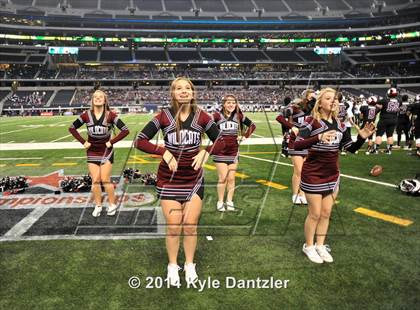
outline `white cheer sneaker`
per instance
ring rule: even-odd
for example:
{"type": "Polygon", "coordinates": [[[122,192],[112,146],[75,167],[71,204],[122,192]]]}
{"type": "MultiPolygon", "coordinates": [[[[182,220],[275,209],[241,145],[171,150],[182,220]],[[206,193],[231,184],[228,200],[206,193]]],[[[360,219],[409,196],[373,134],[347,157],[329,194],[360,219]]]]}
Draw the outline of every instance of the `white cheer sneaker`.
{"type": "Polygon", "coordinates": [[[316,250],[319,255],[323,260],[324,262],[331,263],[333,262],[333,258],[329,252],[331,252],[331,250],[328,245],[316,245],[316,250]]]}
{"type": "Polygon", "coordinates": [[[293,204],[302,204],[301,200],[299,195],[295,194],[292,195],[292,200],[293,204]]]}
{"type": "Polygon", "coordinates": [[[232,202],[226,202],[226,210],[229,211],[234,211],[236,210],[234,206],[234,203],[232,202]]]}
{"type": "Polygon", "coordinates": [[[308,204],[306,197],[307,196],[301,195],[297,196],[299,197],[301,204],[308,204]]]}
{"type": "Polygon", "coordinates": [[[225,209],[224,202],[222,201],[218,201],[216,206],[217,210],[217,211],[222,212],[226,211],[225,209]]]}
{"type": "Polygon", "coordinates": [[[94,211],[93,209],[92,216],[95,217],[99,217],[101,214],[102,210],[102,206],[95,206],[94,211]]]}
{"type": "Polygon", "coordinates": [[[187,283],[193,283],[197,281],[198,280],[198,276],[196,272],[196,264],[192,263],[186,263],[184,266],[185,275],[185,279],[187,283]]]}
{"type": "Polygon", "coordinates": [[[167,279],[170,285],[173,286],[179,287],[180,285],[180,278],[178,273],[181,268],[176,264],[168,264],[167,269],[167,279]]]}
{"type": "Polygon", "coordinates": [[[306,242],[303,246],[302,250],[309,260],[315,263],[319,264],[323,263],[323,260],[318,253],[316,249],[315,245],[311,246],[306,246],[306,242]]]}
{"type": "Polygon", "coordinates": [[[107,215],[110,216],[114,216],[116,213],[117,209],[117,205],[113,204],[110,204],[107,210],[107,215]]]}

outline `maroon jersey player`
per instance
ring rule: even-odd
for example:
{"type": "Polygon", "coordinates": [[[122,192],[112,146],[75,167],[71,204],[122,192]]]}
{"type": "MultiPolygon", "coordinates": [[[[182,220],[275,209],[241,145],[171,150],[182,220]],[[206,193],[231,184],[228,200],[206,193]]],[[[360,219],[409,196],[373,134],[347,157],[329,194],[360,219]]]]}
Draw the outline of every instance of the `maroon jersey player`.
{"type": "Polygon", "coordinates": [[[255,124],[247,117],[241,111],[236,97],[232,95],[228,95],[223,98],[222,111],[213,113],[213,118],[221,132],[224,139],[225,145],[224,149],[214,154],[213,157],[218,173],[218,179],[217,190],[218,194],[217,211],[235,211],[233,200],[235,185],[235,174],[237,169],[239,156],[239,143],[250,136],[256,128],[255,124]],[[226,188],[227,190],[226,206],[225,208],[224,199],[226,188]],[[244,133],[244,126],[248,129],[244,133]]]}
{"type": "Polygon", "coordinates": [[[167,278],[170,284],[178,287],[180,283],[177,260],[181,232],[184,236],[185,263],[184,267],[186,282],[195,282],[198,278],[195,267],[194,258],[197,241],[197,225],[201,212],[204,187],[203,171],[202,167],[208,158],[209,153],[217,152],[224,147],[223,138],[219,137],[219,131],[216,125],[209,115],[198,107],[195,98],[196,94],[194,86],[187,78],[180,77],[174,80],[170,85],[171,108],[165,108],[154,117],[143,129],[139,134],[135,146],[144,152],[162,155],[163,159],[160,164],[158,169],[156,189],[167,225],[166,245],[169,261],[167,269],[167,278]],[[164,146],[155,145],[150,141],[160,129],[163,133],[164,139],[164,146]],[[200,149],[201,139],[204,132],[214,143],[205,149],[200,149]]]}
{"type": "Polygon", "coordinates": [[[96,90],[92,97],[91,109],[82,113],[76,121],[70,126],[69,131],[79,142],[83,144],[87,151],[87,159],[90,176],[92,177],[92,191],[96,205],[92,214],[95,217],[100,216],[102,210],[101,187],[101,182],[108,195],[109,203],[107,214],[111,216],[115,215],[117,208],[115,201],[114,187],[110,179],[114,155],[113,145],[128,135],[129,131],[127,127],[115,112],[110,111],[107,96],[102,90],[96,90]],[[88,138],[87,142],[76,130],[86,123],[88,138]],[[117,127],[120,131],[118,135],[112,138],[112,128],[117,127]]]}
{"type": "Polygon", "coordinates": [[[303,247],[303,251],[311,261],[317,263],[332,262],[333,259],[324,243],[328,229],[329,219],[333,204],[333,194],[339,185],[339,175],[338,155],[340,147],[350,152],[354,152],[362,146],[366,138],[374,132],[375,128],[373,124],[367,124],[363,129],[359,130],[359,135],[357,141],[353,142],[343,123],[337,117],[336,90],[329,88],[324,88],[319,94],[311,116],[307,118],[300,130],[299,135],[294,143],[294,149],[308,149],[308,156],[303,166],[302,173],[301,186],[306,195],[308,202],[308,215],[306,219],[304,229],[306,242],[303,247]],[[314,246],[314,237],[316,237],[316,243],[314,246]]]}
{"type": "Polygon", "coordinates": [[[398,90],[392,86],[387,92],[387,98],[382,100],[377,103],[377,107],[380,109],[379,120],[377,124],[377,131],[375,141],[374,149],[372,153],[376,154],[379,152],[379,148],[382,142],[382,136],[386,133],[387,141],[387,146],[385,154],[391,155],[392,151],[393,141],[393,136],[395,129],[397,125],[398,118],[398,114],[400,107],[401,101],[398,96],[398,90]]]}
{"type": "MultiPolygon", "coordinates": [[[[368,104],[361,107],[360,109],[362,121],[362,127],[363,127],[368,123],[375,123],[377,115],[379,111],[379,109],[376,105],[378,101],[377,97],[375,96],[370,96],[367,101],[368,104]]],[[[367,154],[368,156],[373,149],[373,135],[368,137],[368,148],[366,152],[366,156],[367,154]]]]}

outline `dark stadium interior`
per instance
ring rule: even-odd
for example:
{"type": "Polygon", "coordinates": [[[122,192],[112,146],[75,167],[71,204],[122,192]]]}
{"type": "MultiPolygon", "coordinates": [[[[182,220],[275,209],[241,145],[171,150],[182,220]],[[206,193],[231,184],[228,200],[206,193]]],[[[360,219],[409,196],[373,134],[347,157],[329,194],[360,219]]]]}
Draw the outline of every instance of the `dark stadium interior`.
{"type": "Polygon", "coordinates": [[[237,0],[166,0],[162,1],[146,0],[113,1],[109,0],[56,0],[12,0],[2,2],[0,23],[2,27],[0,54],[1,102],[2,111],[25,108],[58,110],[63,107],[86,106],[89,92],[96,85],[108,90],[117,105],[160,104],[168,102],[167,87],[170,81],[177,76],[188,76],[200,88],[199,98],[203,104],[220,100],[223,91],[234,91],[247,103],[281,103],[286,94],[299,92],[309,85],[316,88],[337,83],[354,95],[383,93],[390,83],[397,84],[414,97],[419,78],[420,43],[418,31],[420,4],[410,1],[386,1],[386,5],[368,0],[321,0],[317,1],[289,0],[284,1],[266,0],[243,1],[237,0]],[[49,47],[73,47],[78,50],[73,54],[67,51],[58,53],[49,52],[49,47]],[[212,89],[213,95],[204,97],[205,89],[212,89]],[[334,54],[325,48],[339,48],[338,54],[334,54]],[[10,89],[14,81],[17,89],[10,89]]]}
{"type": "Polygon", "coordinates": [[[262,309],[420,309],[420,233],[420,0],[0,0],[0,309],[262,309]],[[244,286],[227,287],[230,278],[244,286]],[[284,287],[263,287],[280,281],[284,287]],[[181,287],[170,282],[180,276],[181,287]]]}

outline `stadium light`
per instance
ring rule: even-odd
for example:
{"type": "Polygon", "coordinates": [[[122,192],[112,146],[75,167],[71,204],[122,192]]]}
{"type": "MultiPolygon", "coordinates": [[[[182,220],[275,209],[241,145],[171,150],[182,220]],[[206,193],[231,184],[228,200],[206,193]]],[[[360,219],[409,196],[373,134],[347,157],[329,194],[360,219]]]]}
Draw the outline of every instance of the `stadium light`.
{"type": "Polygon", "coordinates": [[[329,10],[329,7],[327,6],[324,7],[319,5],[318,7],[317,5],[316,11],[321,12],[324,17],[329,10]]]}
{"type": "Polygon", "coordinates": [[[386,7],[386,3],[387,2],[383,1],[374,0],[371,6],[372,10],[373,9],[377,8],[377,12],[380,13],[382,12],[382,9],[386,7]]]}
{"type": "Polygon", "coordinates": [[[202,13],[202,9],[200,8],[191,8],[190,11],[193,12],[195,17],[198,17],[200,13],[201,11],[202,13]]]}
{"type": "Polygon", "coordinates": [[[265,10],[264,8],[259,8],[257,9],[255,8],[254,7],[253,12],[258,13],[258,17],[261,18],[262,14],[266,11],[265,10]]]}
{"type": "Polygon", "coordinates": [[[62,1],[64,2],[60,2],[59,6],[62,12],[65,13],[67,10],[68,6],[66,2],[67,1],[62,1]]]}

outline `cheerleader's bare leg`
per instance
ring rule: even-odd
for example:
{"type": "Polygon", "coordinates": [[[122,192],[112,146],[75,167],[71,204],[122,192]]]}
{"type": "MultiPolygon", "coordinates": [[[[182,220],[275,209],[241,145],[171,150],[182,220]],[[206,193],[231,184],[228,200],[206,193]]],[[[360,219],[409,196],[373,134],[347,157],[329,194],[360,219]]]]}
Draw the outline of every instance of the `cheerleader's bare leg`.
{"type": "Polygon", "coordinates": [[[228,165],[224,163],[215,163],[215,165],[217,169],[218,177],[217,190],[218,196],[218,200],[219,202],[223,202],[227,183],[228,167],[228,165]]]}
{"type": "Polygon", "coordinates": [[[332,194],[331,195],[327,195],[322,198],[322,204],[319,221],[316,230],[316,242],[318,246],[324,244],[325,240],[328,230],[329,223],[331,212],[333,206],[334,200],[332,194]]]}
{"type": "Polygon", "coordinates": [[[184,239],[183,238],[183,243],[185,255],[185,264],[193,263],[197,244],[197,228],[201,212],[202,206],[202,201],[199,196],[195,193],[190,201],[186,202],[183,209],[183,221],[182,223],[184,239]]]}
{"type": "Polygon", "coordinates": [[[182,230],[182,220],[183,216],[182,207],[181,203],[174,200],[161,200],[161,205],[163,213],[165,217],[167,226],[166,239],[166,246],[168,255],[169,263],[177,265],[177,258],[179,249],[180,237],[182,230]]]}
{"type": "Polygon", "coordinates": [[[109,202],[111,204],[115,204],[115,196],[114,187],[112,183],[111,184],[111,179],[112,165],[110,161],[107,161],[106,163],[100,166],[100,171],[101,181],[108,196],[109,202]]]}
{"type": "Polygon", "coordinates": [[[306,193],[306,197],[308,202],[308,214],[305,221],[304,227],[304,231],[306,243],[307,246],[312,246],[314,243],[314,237],[317,229],[318,223],[320,219],[322,207],[322,194],[312,194],[306,193]]]}
{"type": "Polygon", "coordinates": [[[238,164],[236,163],[226,166],[228,167],[227,182],[227,202],[232,202],[233,200],[234,193],[235,189],[235,176],[238,164]]]}
{"type": "Polygon", "coordinates": [[[299,195],[304,196],[305,194],[300,189],[301,176],[302,168],[305,158],[301,156],[293,156],[291,157],[293,165],[292,186],[292,194],[295,195],[299,195]]]}
{"type": "Polygon", "coordinates": [[[101,206],[102,204],[102,197],[101,183],[100,185],[101,179],[101,170],[99,164],[89,163],[88,164],[89,173],[92,179],[92,185],[91,189],[92,193],[95,203],[96,206],[101,206]]]}

